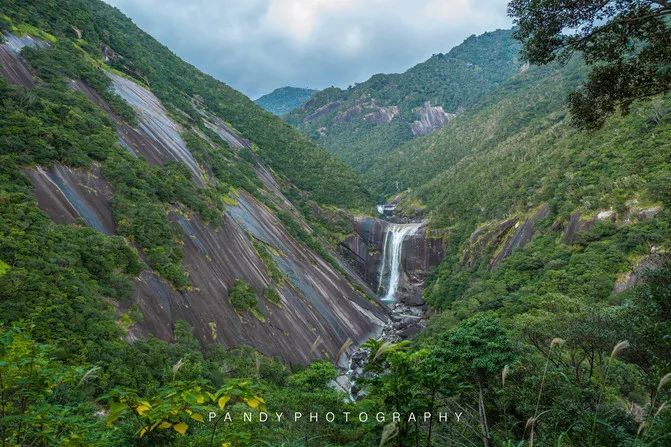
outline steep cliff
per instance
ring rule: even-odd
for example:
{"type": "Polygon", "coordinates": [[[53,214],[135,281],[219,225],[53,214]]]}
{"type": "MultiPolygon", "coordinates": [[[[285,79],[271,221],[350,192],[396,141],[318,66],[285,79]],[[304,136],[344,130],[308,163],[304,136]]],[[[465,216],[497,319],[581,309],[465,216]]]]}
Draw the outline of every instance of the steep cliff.
{"type": "MultiPolygon", "coordinates": [[[[385,255],[385,251],[388,247],[387,233],[390,221],[367,217],[357,217],[352,222],[354,230],[353,234],[344,239],[340,245],[340,252],[367,282],[371,289],[380,295],[385,295],[385,287],[388,282],[389,272],[383,268],[385,255]]],[[[401,272],[397,300],[410,305],[423,305],[422,293],[428,274],[441,263],[445,250],[444,232],[433,231],[423,225],[418,230],[404,239],[401,249],[400,268],[401,272]]]]}

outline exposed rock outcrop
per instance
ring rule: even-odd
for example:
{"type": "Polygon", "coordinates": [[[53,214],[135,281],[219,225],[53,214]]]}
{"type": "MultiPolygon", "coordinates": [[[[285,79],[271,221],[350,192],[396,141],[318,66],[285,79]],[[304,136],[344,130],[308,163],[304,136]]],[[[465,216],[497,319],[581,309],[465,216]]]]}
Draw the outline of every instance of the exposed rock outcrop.
{"type": "Polygon", "coordinates": [[[81,219],[86,225],[106,234],[113,234],[116,227],[110,209],[110,202],[112,198],[112,189],[102,176],[98,165],[94,163],[90,170],[74,169],[58,164],[46,169],[39,167],[24,171],[34,186],[39,207],[46,211],[55,223],[73,223],[81,219]]]}
{"type": "Polygon", "coordinates": [[[228,143],[229,147],[236,149],[248,148],[252,146],[250,141],[241,136],[236,132],[222,120],[215,116],[211,116],[207,119],[204,122],[207,127],[212,130],[221,138],[228,143]]]}
{"type": "Polygon", "coordinates": [[[525,218],[523,222],[520,221],[515,224],[515,231],[507,241],[505,245],[495,256],[491,261],[491,265],[495,266],[508,257],[517,249],[522,248],[531,241],[535,233],[535,223],[548,216],[550,211],[547,204],[542,204],[532,216],[525,218]]]}
{"type": "Polygon", "coordinates": [[[467,266],[471,266],[484,255],[485,251],[492,247],[498,246],[503,238],[512,227],[517,223],[517,219],[508,219],[499,223],[486,225],[475,230],[470,237],[469,244],[463,253],[462,264],[467,266]]]}
{"type": "Polygon", "coordinates": [[[613,293],[621,293],[638,284],[646,273],[660,268],[665,261],[664,256],[658,253],[652,253],[643,257],[637,261],[631,270],[619,275],[613,287],[613,293]]]}
{"type": "Polygon", "coordinates": [[[136,156],[141,156],[151,164],[162,165],[167,161],[175,159],[168,147],[164,146],[164,142],[155,137],[155,135],[146,131],[143,127],[134,128],[114,114],[108,103],[93,89],[80,80],[72,80],[69,86],[84,93],[91,100],[104,110],[112,120],[115,125],[120,144],[129,152],[136,156]]]}
{"type": "Polygon", "coordinates": [[[400,111],[399,107],[394,105],[382,107],[378,105],[375,100],[367,97],[363,97],[356,100],[352,106],[338,113],[334,119],[334,123],[345,123],[353,120],[362,118],[364,121],[373,123],[379,125],[386,124],[392,121],[395,117],[399,115],[400,111]]]}
{"type": "Polygon", "coordinates": [[[390,123],[395,117],[399,115],[400,111],[399,106],[388,106],[386,107],[378,107],[373,111],[366,113],[363,118],[365,121],[373,123],[379,125],[390,123]]]}
{"type": "Polygon", "coordinates": [[[584,219],[581,218],[581,213],[578,211],[574,211],[576,212],[572,213],[564,229],[562,240],[565,244],[572,244],[575,240],[578,233],[583,232],[589,231],[592,227],[596,221],[596,216],[592,218],[584,219]]]}
{"type": "Polygon", "coordinates": [[[442,106],[432,106],[430,101],[426,101],[423,106],[416,110],[416,111],[420,118],[412,123],[411,124],[411,131],[414,136],[420,136],[427,135],[442,127],[449,121],[459,115],[463,111],[459,111],[456,113],[448,113],[444,111],[442,106]]]}
{"type": "Polygon", "coordinates": [[[328,103],[320,107],[304,118],[305,122],[313,121],[319,118],[336,109],[341,104],[340,100],[328,103]]]}
{"type": "Polygon", "coordinates": [[[231,126],[214,114],[208,112],[204,105],[201,97],[197,96],[192,101],[195,108],[200,114],[203,119],[206,126],[215,133],[228,144],[230,148],[236,149],[251,148],[253,143],[245,138],[231,126]]]}
{"type": "Polygon", "coordinates": [[[5,32],[3,35],[4,42],[0,45],[0,74],[11,83],[17,85],[28,88],[34,87],[35,83],[34,78],[28,65],[20,55],[21,50],[25,47],[36,47],[43,48],[49,45],[47,42],[30,36],[17,36],[13,34],[5,32]]]}
{"type": "Polygon", "coordinates": [[[203,176],[198,164],[186,145],[180,134],[182,128],[170,118],[166,110],[158,99],[152,92],[127,78],[108,72],[108,75],[112,81],[114,91],[133,107],[138,117],[139,129],[161,144],[162,148],[167,149],[160,152],[187,165],[197,179],[203,182],[203,176]]]}
{"type": "Polygon", "coordinates": [[[489,264],[490,268],[494,268],[515,251],[524,247],[531,241],[536,231],[536,226],[539,221],[549,216],[550,210],[548,204],[543,204],[529,215],[519,218],[511,218],[498,222],[489,223],[477,229],[471,234],[468,245],[463,254],[462,265],[471,266],[486,254],[491,253],[489,264]]]}
{"type": "MultiPolygon", "coordinates": [[[[441,262],[445,251],[442,233],[435,233],[424,226],[413,235],[408,236],[404,241],[401,258],[401,276],[398,292],[399,301],[412,305],[424,305],[421,297],[422,287],[429,271],[441,262]]],[[[360,217],[353,220],[354,233],[341,242],[341,253],[364,279],[374,291],[381,292],[380,287],[381,282],[380,273],[385,240],[385,233],[389,222],[379,219],[364,217],[360,217]]]]}
{"type": "MultiPolygon", "coordinates": [[[[478,228],[471,234],[469,242],[463,253],[462,264],[466,266],[472,266],[485,256],[491,256],[488,260],[490,268],[496,267],[516,250],[522,248],[532,240],[537,230],[538,222],[550,216],[550,207],[544,204],[525,216],[511,218],[500,221],[490,222],[478,228]]],[[[594,227],[597,222],[610,223],[617,225],[625,225],[634,220],[642,221],[654,217],[663,209],[658,205],[643,208],[637,207],[634,202],[630,202],[626,211],[620,217],[613,209],[602,209],[585,216],[578,210],[574,211],[567,220],[558,219],[550,226],[549,230],[557,234],[559,240],[563,243],[569,245],[579,241],[579,235],[587,232],[594,227]]],[[[620,278],[621,286],[615,287],[627,287],[631,278],[627,277],[620,278]]]]}

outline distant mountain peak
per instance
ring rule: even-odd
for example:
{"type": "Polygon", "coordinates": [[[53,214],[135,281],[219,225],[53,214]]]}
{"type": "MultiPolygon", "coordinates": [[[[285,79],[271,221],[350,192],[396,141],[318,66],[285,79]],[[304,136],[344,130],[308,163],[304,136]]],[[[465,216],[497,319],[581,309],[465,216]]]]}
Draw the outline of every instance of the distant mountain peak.
{"type": "Polygon", "coordinates": [[[257,104],[273,114],[280,116],[286,114],[305,103],[318,90],[287,86],[278,88],[267,94],[262,96],[255,101],[257,104]]]}

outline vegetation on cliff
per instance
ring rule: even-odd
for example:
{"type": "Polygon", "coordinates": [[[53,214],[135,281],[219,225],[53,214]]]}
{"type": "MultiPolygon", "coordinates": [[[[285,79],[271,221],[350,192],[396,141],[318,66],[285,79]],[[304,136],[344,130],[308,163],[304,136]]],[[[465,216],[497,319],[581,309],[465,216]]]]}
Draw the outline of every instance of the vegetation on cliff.
{"type": "Polygon", "coordinates": [[[102,60],[105,52],[110,66],[149,86],[173,115],[194,124],[203,121],[193,100],[200,99],[209,110],[221,117],[257,145],[259,154],[272,167],[284,175],[299,188],[309,193],[316,202],[352,207],[364,207],[369,205],[369,198],[358,177],[350,172],[342,163],[273,115],[263,111],[244,95],[198,70],[180,59],[164,46],[135,26],[132,21],[115,9],[101,2],[86,0],[69,0],[56,3],[47,1],[27,2],[22,1],[10,2],[3,8],[3,13],[16,23],[25,23],[38,28],[64,40],[77,40],[78,47],[95,60],[102,60]]]}

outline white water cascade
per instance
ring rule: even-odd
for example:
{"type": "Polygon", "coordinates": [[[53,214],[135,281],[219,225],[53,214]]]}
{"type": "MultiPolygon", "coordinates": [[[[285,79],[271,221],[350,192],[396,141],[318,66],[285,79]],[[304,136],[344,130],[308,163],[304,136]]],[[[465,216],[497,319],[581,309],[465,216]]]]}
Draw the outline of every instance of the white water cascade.
{"type": "Polygon", "coordinates": [[[380,299],[384,302],[391,303],[395,302],[395,298],[401,274],[402,249],[405,238],[415,234],[422,225],[422,223],[399,224],[394,223],[390,223],[386,230],[383,250],[381,268],[379,278],[378,291],[381,287],[385,272],[389,271],[389,281],[386,290],[386,295],[380,299]]]}

